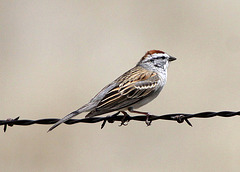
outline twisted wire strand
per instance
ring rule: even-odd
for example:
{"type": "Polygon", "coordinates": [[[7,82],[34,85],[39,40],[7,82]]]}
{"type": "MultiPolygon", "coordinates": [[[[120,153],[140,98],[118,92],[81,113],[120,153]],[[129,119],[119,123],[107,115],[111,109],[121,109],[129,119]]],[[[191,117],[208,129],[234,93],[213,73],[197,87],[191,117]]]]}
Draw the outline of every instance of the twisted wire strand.
{"type": "MultiPolygon", "coordinates": [[[[153,115],[150,116],[149,119],[151,122],[157,120],[168,120],[177,121],[178,123],[182,123],[185,121],[189,126],[193,126],[192,125],[188,119],[193,118],[209,118],[217,116],[224,117],[229,117],[238,116],[240,115],[240,111],[235,112],[231,111],[222,111],[218,112],[203,112],[192,114],[181,113],[169,114],[159,116],[153,115]]],[[[102,122],[101,129],[105,126],[106,122],[111,123],[115,122],[116,121],[121,121],[120,127],[122,125],[126,125],[126,122],[128,122],[132,120],[135,121],[146,121],[146,117],[145,115],[135,116],[129,116],[129,115],[125,117],[123,115],[119,115],[118,116],[119,112],[111,116],[101,117],[86,118],[80,119],[71,119],[65,122],[65,124],[72,125],[72,124],[81,123],[93,123],[102,122]]],[[[56,122],[61,119],[56,118],[52,118],[33,120],[19,120],[19,117],[12,119],[10,118],[6,120],[0,120],[0,126],[3,125],[4,127],[4,132],[6,132],[7,126],[11,127],[15,125],[27,126],[29,125],[38,124],[47,125],[56,123],[56,122]]]]}

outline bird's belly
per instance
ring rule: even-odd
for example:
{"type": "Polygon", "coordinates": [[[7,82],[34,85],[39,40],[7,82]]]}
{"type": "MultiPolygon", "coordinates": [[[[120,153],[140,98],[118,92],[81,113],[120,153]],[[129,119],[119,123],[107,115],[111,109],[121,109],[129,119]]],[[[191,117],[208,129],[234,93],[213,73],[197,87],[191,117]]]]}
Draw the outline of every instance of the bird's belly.
{"type": "Polygon", "coordinates": [[[162,89],[163,88],[159,88],[158,90],[142,100],[137,103],[132,105],[131,107],[134,109],[140,108],[140,107],[145,105],[150,102],[157,97],[162,89]]]}

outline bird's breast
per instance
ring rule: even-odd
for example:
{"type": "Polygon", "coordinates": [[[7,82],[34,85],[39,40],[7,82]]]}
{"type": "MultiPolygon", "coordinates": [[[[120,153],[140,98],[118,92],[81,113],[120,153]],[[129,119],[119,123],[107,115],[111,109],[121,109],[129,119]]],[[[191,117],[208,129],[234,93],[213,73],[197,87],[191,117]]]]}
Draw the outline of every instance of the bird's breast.
{"type": "Polygon", "coordinates": [[[137,103],[133,105],[132,104],[133,109],[135,109],[140,108],[140,107],[145,105],[150,102],[158,96],[161,91],[163,87],[159,87],[156,91],[153,92],[148,96],[144,98],[137,103]]]}

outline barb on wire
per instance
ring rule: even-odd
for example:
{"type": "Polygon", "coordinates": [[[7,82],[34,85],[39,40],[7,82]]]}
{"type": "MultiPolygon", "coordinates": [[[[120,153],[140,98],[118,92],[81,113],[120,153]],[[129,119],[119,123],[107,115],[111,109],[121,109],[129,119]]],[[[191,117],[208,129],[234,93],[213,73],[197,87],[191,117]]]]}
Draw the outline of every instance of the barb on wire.
{"type": "MultiPolygon", "coordinates": [[[[236,112],[228,111],[221,111],[219,112],[204,112],[193,114],[186,114],[182,113],[168,114],[159,116],[153,115],[150,116],[149,119],[151,122],[157,120],[168,120],[177,121],[178,123],[182,123],[185,121],[189,126],[193,126],[192,125],[189,120],[191,118],[209,118],[217,116],[224,117],[240,116],[240,111],[236,112]]],[[[101,117],[86,118],[80,119],[71,119],[65,122],[65,124],[71,125],[77,123],[93,123],[102,122],[101,129],[105,126],[106,122],[111,123],[112,123],[116,121],[121,121],[120,127],[122,125],[126,125],[125,122],[128,122],[132,120],[135,121],[146,121],[146,117],[145,115],[137,116],[127,116],[125,117],[122,115],[117,115],[120,113],[117,113],[111,116],[101,117]],[[123,122],[123,117],[124,117],[124,121],[123,122]]],[[[18,118],[12,119],[10,118],[6,120],[0,120],[0,126],[3,125],[4,127],[4,132],[6,132],[7,126],[13,127],[11,126],[15,125],[24,125],[22,126],[37,124],[52,124],[56,123],[56,122],[61,119],[53,118],[34,120],[19,120],[19,116],[18,118]]]]}

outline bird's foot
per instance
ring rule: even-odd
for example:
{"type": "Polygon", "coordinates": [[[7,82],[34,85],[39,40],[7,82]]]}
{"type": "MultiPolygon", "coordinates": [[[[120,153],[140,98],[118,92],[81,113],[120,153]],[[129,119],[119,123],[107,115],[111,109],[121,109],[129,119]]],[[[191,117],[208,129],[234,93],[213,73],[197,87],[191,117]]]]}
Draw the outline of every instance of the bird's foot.
{"type": "Polygon", "coordinates": [[[146,121],[145,122],[147,126],[150,126],[152,122],[151,118],[150,120],[151,116],[152,115],[148,114],[146,116],[146,121]]]}
{"type": "Polygon", "coordinates": [[[127,126],[129,121],[128,117],[129,118],[130,117],[126,112],[122,112],[124,115],[121,121],[121,125],[120,123],[119,127],[122,126],[127,126]]]}

